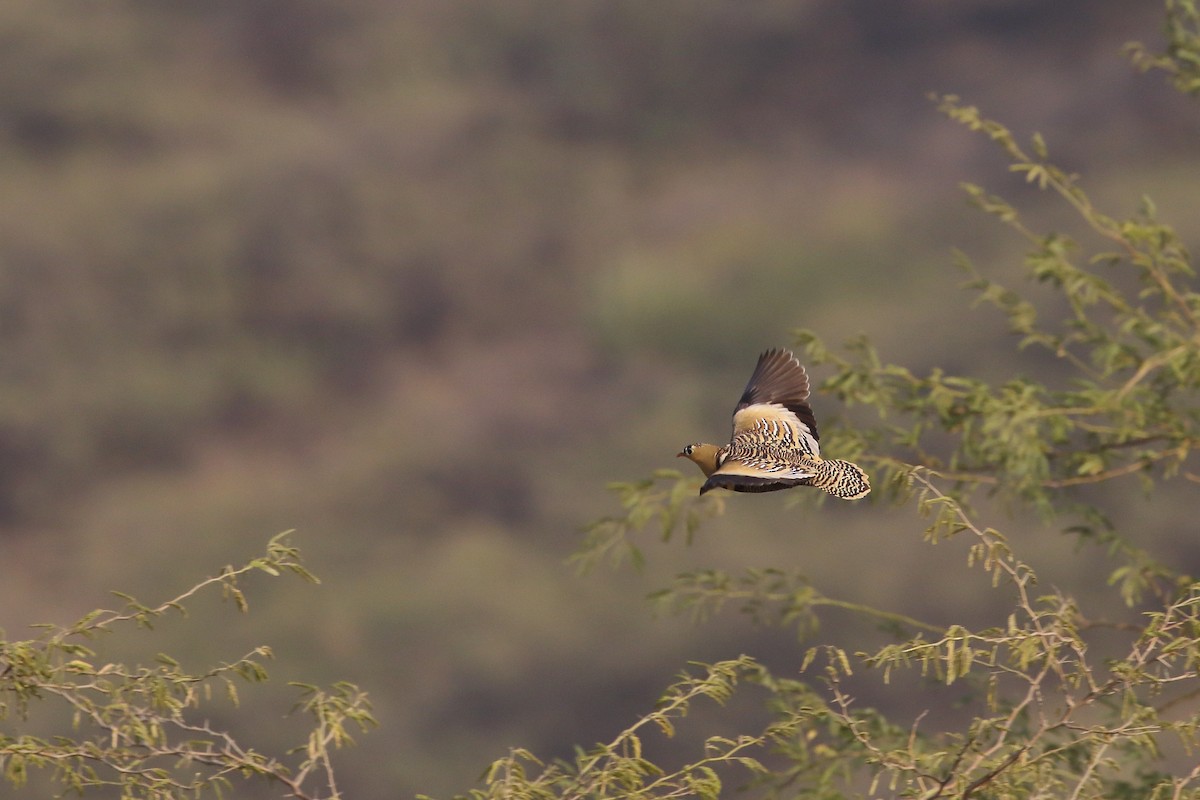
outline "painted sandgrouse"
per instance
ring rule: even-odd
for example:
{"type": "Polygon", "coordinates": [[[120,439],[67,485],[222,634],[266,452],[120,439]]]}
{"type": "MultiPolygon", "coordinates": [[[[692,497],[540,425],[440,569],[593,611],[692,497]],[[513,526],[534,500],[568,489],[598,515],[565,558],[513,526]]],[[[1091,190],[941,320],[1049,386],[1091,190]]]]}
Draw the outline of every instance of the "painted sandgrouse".
{"type": "Polygon", "coordinates": [[[820,458],[816,420],[808,401],[810,386],[805,369],[790,351],[773,348],[763,353],[733,413],[733,434],[729,445],[721,446],[705,443],[690,444],[677,454],[696,463],[708,478],[699,491],[701,495],[715,488],[744,492],[768,492],[799,486],[815,486],[836,497],[848,500],[861,498],[871,492],[868,477],[860,467],[848,461],[820,458]]]}

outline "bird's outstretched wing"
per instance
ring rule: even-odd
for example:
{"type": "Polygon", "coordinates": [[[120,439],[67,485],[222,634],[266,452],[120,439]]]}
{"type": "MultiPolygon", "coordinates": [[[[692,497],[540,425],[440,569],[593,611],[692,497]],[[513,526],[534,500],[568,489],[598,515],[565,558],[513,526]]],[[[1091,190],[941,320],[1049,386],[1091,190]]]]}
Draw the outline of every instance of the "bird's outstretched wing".
{"type": "Polygon", "coordinates": [[[745,492],[764,492],[811,484],[820,455],[815,417],[807,401],[810,391],[809,379],[804,368],[790,351],[773,349],[763,353],[734,411],[732,440],[717,468],[702,487],[701,494],[716,487],[745,492]]]}
{"type": "Polygon", "coordinates": [[[820,458],[819,437],[815,417],[808,401],[810,390],[809,378],[804,368],[790,351],[772,348],[762,354],[733,413],[733,437],[735,441],[741,438],[768,446],[786,449],[797,449],[809,457],[820,458]]]}

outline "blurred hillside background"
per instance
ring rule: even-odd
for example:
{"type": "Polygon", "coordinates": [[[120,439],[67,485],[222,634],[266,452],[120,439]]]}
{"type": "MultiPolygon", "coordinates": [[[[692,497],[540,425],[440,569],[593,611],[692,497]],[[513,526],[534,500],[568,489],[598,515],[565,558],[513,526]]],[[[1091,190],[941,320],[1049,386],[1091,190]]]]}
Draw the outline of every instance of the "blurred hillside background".
{"type": "MultiPolygon", "coordinates": [[[[816,506],[775,494],[741,498],[692,545],[650,546],[648,569],[575,576],[565,564],[585,523],[615,507],[605,482],[648,476],[687,442],[726,436],[729,412],[760,350],[789,343],[800,325],[835,343],[866,332],[890,361],[993,377],[1050,368],[1036,353],[1017,359],[999,314],[971,308],[951,251],[964,249],[990,277],[1018,276],[1022,242],[966,204],[957,183],[975,181],[1022,203],[1043,226],[1070,224],[1060,210],[1021,182],[986,143],[936,114],[927,92],[956,93],[1022,134],[1042,131],[1057,162],[1080,173],[1102,208],[1127,215],[1146,192],[1188,241],[1196,238],[1197,108],[1155,75],[1138,75],[1119,51],[1130,39],[1161,47],[1162,4],[1116,0],[980,0],[892,3],[847,0],[492,0],[459,4],[433,0],[6,1],[0,15],[0,617],[10,639],[34,622],[67,622],[122,592],[162,600],[290,528],[322,586],[264,579],[250,588],[251,615],[213,605],[150,635],[101,642],[120,657],[147,660],[162,649],[197,665],[233,659],[260,642],[275,649],[269,712],[233,714],[265,748],[289,741],[285,681],[353,680],[371,693],[381,726],[340,757],[347,797],[445,796],[471,787],[486,764],[516,745],[549,757],[612,735],[648,707],[685,662],[796,649],[735,614],[702,624],[652,617],[643,598],[688,564],[801,567],[830,594],[937,618],[946,607],[987,618],[989,599],[931,579],[961,564],[962,553],[892,531],[885,505],[816,506]]],[[[1105,572],[1051,527],[1020,546],[1043,574],[1081,594],[1105,572]]],[[[1142,501],[1132,485],[1129,506],[1153,552],[1200,564],[1193,522],[1142,501]]],[[[842,411],[818,395],[817,418],[832,424],[842,411]]],[[[263,786],[237,796],[275,796],[263,786]]]]}

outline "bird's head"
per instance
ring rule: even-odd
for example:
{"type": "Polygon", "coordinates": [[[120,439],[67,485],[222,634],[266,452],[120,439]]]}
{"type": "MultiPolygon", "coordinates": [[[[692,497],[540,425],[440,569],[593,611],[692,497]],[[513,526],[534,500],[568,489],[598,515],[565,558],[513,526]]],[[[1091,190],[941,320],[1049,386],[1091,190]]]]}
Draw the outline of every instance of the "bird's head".
{"type": "Polygon", "coordinates": [[[718,467],[717,459],[720,448],[716,445],[705,443],[688,444],[677,456],[687,458],[696,464],[706,476],[711,475],[718,467]]]}

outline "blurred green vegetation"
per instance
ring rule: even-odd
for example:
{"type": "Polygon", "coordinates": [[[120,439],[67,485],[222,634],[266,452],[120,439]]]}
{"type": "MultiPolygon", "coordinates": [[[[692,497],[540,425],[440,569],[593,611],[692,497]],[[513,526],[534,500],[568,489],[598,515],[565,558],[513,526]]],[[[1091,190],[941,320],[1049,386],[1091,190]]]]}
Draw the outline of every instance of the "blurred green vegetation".
{"type": "MultiPolygon", "coordinates": [[[[583,523],[609,508],[603,484],[667,464],[681,443],[720,434],[753,356],[802,325],[835,342],[867,331],[893,361],[1004,376],[1013,368],[1002,317],[961,304],[950,248],[962,247],[1000,279],[1019,274],[1019,246],[963,206],[958,180],[1005,179],[1001,161],[933,113],[925,91],[959,92],[1019,129],[1041,129],[1102,198],[1140,195],[1191,197],[1195,147],[1174,123],[1195,113],[1155,75],[1138,75],[1118,53],[1133,38],[1157,47],[1162,11],[1155,4],[980,2],[941,6],[769,0],[747,4],[603,2],[206,2],[12,0],[0,19],[0,585],[0,627],[75,617],[113,588],[150,598],[258,549],[269,535],[289,527],[325,584],[313,595],[281,586],[244,630],[217,620],[169,650],[207,652],[214,641],[270,643],[280,679],[353,680],[370,691],[382,726],[347,754],[348,795],[370,797],[461,791],[509,744],[552,754],[645,708],[684,658],[722,658],[769,634],[724,618],[695,629],[644,619],[642,600],[668,573],[572,579],[562,565],[583,523]]],[[[690,557],[703,564],[783,563],[853,588],[864,602],[931,613],[953,603],[988,612],[988,598],[925,591],[939,564],[879,535],[884,517],[838,511],[839,538],[815,537],[808,512],[766,496],[713,525],[690,557]]],[[[1092,566],[1068,541],[1050,535],[1030,545],[1048,577],[1085,580],[1092,566]]],[[[1195,560],[1173,515],[1130,496],[1129,515],[1155,521],[1147,535],[1195,560]]],[[[833,421],[836,405],[818,397],[818,417],[833,421]]],[[[1171,219],[1185,237],[1196,235],[1195,219],[1171,219]]]]}

